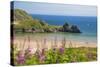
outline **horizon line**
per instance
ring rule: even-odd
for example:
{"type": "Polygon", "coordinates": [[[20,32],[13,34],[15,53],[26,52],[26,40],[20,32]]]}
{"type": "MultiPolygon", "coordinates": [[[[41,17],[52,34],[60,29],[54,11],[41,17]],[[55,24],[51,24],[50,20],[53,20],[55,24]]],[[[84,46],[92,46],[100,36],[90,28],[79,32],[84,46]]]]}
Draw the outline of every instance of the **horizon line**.
{"type": "MultiPolygon", "coordinates": [[[[76,15],[55,15],[56,16],[75,16],[86,17],[99,17],[97,16],[88,16],[76,15]]],[[[46,15],[55,16],[53,15],[55,14],[39,14],[33,13],[29,13],[30,15],[34,14],[35,15],[46,15]]]]}

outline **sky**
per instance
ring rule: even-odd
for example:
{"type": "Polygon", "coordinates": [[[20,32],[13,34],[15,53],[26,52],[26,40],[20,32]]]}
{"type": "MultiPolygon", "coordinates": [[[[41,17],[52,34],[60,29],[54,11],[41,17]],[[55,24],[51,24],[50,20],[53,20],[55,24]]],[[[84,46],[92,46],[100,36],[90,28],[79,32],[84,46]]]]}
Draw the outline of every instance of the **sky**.
{"type": "Polygon", "coordinates": [[[96,6],[92,6],[80,5],[73,5],[69,4],[71,5],[67,4],[61,4],[47,3],[32,2],[15,1],[14,2],[14,9],[23,9],[24,10],[30,14],[36,14],[51,15],[57,15],[72,16],[97,16],[97,7],[96,6]]]}

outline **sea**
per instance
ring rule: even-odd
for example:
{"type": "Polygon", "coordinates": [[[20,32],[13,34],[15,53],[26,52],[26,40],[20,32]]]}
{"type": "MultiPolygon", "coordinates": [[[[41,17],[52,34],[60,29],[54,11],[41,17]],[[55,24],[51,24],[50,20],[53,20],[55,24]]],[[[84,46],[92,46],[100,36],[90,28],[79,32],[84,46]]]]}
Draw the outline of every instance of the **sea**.
{"type": "Polygon", "coordinates": [[[31,35],[35,38],[43,38],[52,39],[56,38],[60,40],[64,38],[68,39],[69,40],[82,41],[89,42],[93,42],[97,43],[97,17],[95,16],[66,16],[52,15],[45,15],[35,14],[31,14],[31,15],[33,18],[42,20],[46,22],[51,25],[57,25],[61,26],[66,22],[71,25],[77,25],[81,31],[83,33],[70,33],[64,32],[66,33],[62,32],[57,33],[59,32],[55,33],[43,33],[29,34],[30,35],[31,35]]]}

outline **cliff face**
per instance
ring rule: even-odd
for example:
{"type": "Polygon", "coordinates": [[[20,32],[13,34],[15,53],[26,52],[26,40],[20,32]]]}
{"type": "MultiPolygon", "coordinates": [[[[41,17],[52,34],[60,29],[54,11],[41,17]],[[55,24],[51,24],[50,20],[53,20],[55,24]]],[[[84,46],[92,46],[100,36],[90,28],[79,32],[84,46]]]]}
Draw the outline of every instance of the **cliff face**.
{"type": "Polygon", "coordinates": [[[67,22],[62,26],[49,25],[48,23],[43,20],[37,19],[32,18],[32,16],[28,14],[28,13],[23,10],[19,9],[15,9],[14,11],[13,9],[13,14],[14,20],[10,22],[13,22],[14,28],[14,30],[20,32],[18,31],[23,32],[66,32],[77,33],[81,33],[81,32],[77,26],[75,25],[69,25],[67,22]]]}

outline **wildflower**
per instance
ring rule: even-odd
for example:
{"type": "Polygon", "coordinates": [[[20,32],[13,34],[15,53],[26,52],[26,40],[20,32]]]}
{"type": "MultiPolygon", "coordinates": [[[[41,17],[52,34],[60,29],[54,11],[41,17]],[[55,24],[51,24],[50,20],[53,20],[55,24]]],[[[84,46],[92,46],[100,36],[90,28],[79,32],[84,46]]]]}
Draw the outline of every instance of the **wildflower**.
{"type": "Polygon", "coordinates": [[[64,48],[62,46],[59,50],[61,55],[62,54],[64,53],[64,48]]]}
{"type": "Polygon", "coordinates": [[[17,63],[20,64],[24,64],[25,60],[25,56],[23,51],[22,50],[18,52],[17,57],[17,63]]]}
{"type": "Polygon", "coordinates": [[[42,49],[41,54],[40,52],[39,59],[40,63],[44,63],[45,59],[45,49],[42,49]]]}
{"type": "Polygon", "coordinates": [[[40,63],[44,63],[45,57],[45,55],[41,55],[39,59],[40,63]]]}
{"type": "Polygon", "coordinates": [[[33,52],[32,54],[33,49],[29,47],[29,49],[28,47],[25,51],[25,58],[31,58],[33,54],[33,52]]]}

